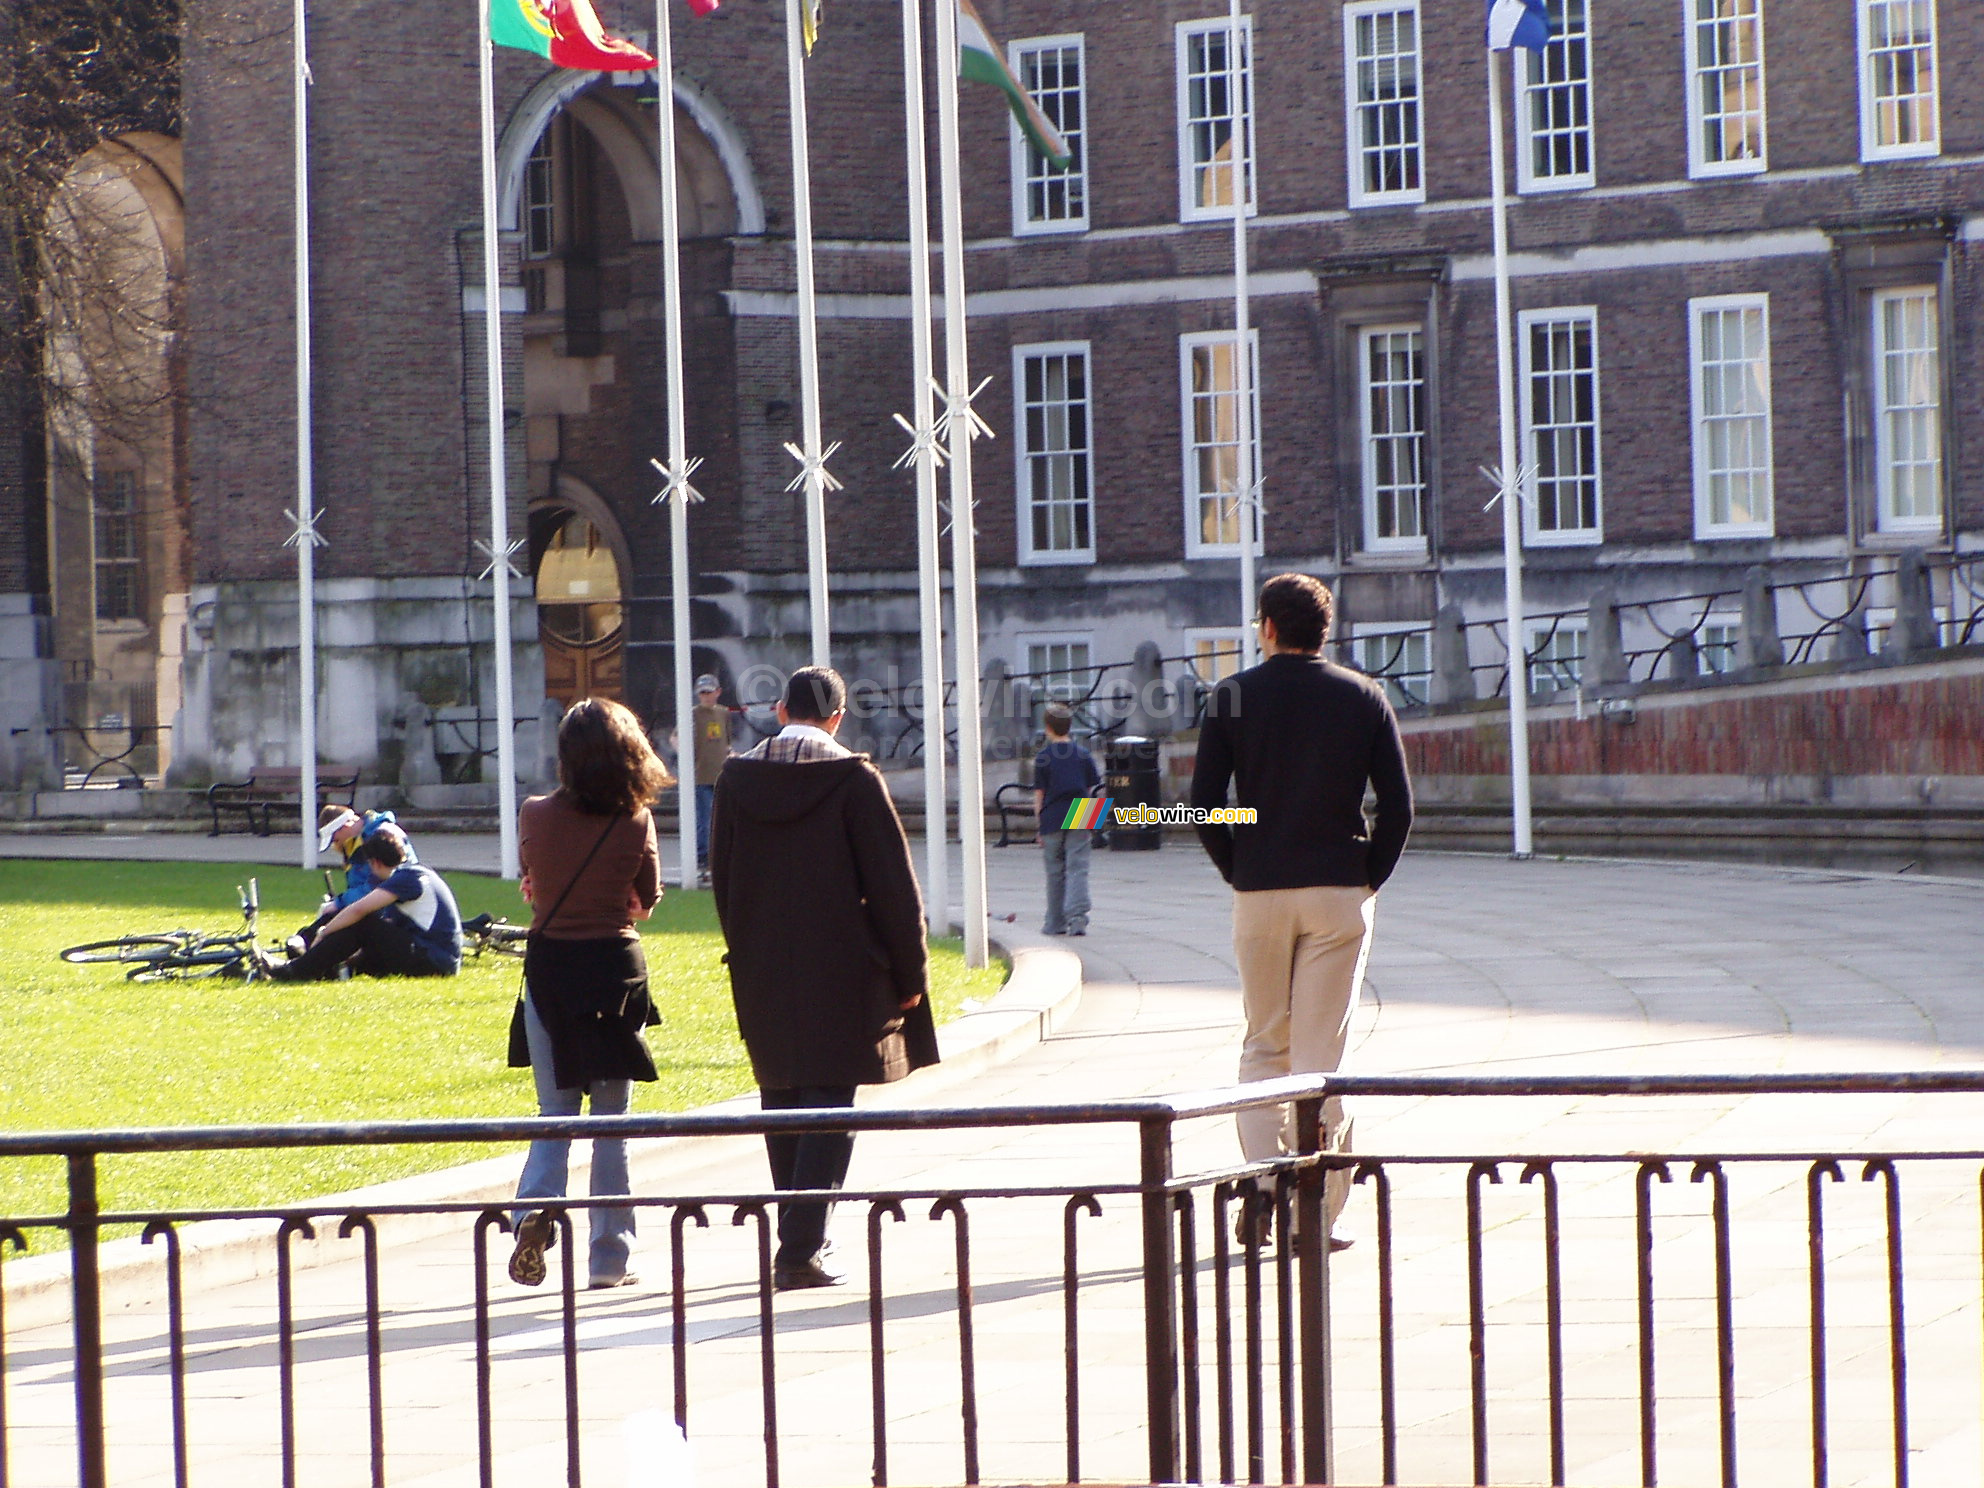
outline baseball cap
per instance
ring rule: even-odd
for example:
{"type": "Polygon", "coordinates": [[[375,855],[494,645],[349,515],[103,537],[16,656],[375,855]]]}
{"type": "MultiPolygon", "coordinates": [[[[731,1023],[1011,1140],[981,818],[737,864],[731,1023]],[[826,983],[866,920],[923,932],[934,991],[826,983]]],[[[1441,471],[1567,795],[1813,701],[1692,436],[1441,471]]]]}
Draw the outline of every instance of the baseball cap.
{"type": "Polygon", "coordinates": [[[699,692],[706,691],[720,691],[720,685],[716,676],[712,674],[702,674],[695,680],[695,690],[699,692]]]}
{"type": "Polygon", "coordinates": [[[348,826],[359,825],[360,819],[354,811],[347,809],[320,825],[318,844],[320,853],[329,850],[334,836],[348,826]]]}

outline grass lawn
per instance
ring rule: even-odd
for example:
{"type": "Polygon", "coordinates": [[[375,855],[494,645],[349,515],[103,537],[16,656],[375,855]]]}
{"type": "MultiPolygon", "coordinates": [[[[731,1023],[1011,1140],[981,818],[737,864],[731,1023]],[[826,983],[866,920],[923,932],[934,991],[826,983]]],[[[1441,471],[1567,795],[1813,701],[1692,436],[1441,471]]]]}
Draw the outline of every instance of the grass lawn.
{"type": "MultiPolygon", "coordinates": [[[[259,877],[264,941],[281,938],[313,917],[324,883],[317,872],[234,864],[0,860],[0,1129],[29,1131],[535,1114],[529,1072],[506,1067],[506,1035],[522,962],[493,955],[470,959],[457,979],[357,979],[293,987],[220,979],[135,986],[118,966],[63,964],[58,949],[78,942],[183,927],[220,931],[238,928],[236,884],[259,877]]],[[[648,1032],[662,1078],[635,1091],[635,1110],[682,1110],[747,1091],[753,1082],[735,1029],[711,895],[670,891],[643,930],[653,991],[664,1022],[648,1032]]],[[[106,1209],[273,1204],[346,1189],[514,1149],[471,1147],[338,1149],[118,1157],[99,1165],[106,1209]]],[[[46,1215],[67,1204],[59,1159],[0,1160],[0,1215],[46,1215]]],[[[933,952],[933,1001],[939,1022],[996,992],[1006,969],[967,973],[955,941],[933,952]]],[[[465,918],[486,910],[524,919],[514,886],[488,876],[449,874],[465,918]]]]}

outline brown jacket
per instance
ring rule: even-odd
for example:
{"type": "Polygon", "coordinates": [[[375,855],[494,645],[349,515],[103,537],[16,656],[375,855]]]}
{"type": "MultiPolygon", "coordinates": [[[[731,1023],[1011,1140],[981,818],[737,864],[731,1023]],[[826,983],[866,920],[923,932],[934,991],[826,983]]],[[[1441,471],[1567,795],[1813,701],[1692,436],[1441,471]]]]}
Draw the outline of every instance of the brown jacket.
{"type": "Polygon", "coordinates": [[[922,900],[899,819],[879,773],[864,755],[817,756],[778,740],[726,763],[716,785],[709,864],[717,911],[729,949],[727,958],[738,1022],[760,1088],[887,1083],[939,1059],[930,1006],[922,900]],[[899,1005],[913,995],[922,999],[906,1012],[899,1005]]]}

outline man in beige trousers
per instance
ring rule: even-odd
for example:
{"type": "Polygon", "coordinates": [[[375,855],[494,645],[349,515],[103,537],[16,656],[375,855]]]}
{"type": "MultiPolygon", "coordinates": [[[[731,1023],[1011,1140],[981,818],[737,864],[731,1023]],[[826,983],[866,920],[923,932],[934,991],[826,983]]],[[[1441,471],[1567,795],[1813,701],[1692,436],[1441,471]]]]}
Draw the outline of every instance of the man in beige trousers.
{"type": "MultiPolygon", "coordinates": [[[[1256,619],[1265,661],[1222,682],[1212,693],[1201,728],[1191,796],[1194,807],[1222,807],[1232,783],[1235,805],[1256,808],[1256,825],[1198,827],[1207,854],[1234,890],[1234,942],[1248,1024],[1238,1072],[1242,1083],[1338,1069],[1368,958],[1377,895],[1402,853],[1412,818],[1412,795],[1395,718],[1382,687],[1366,676],[1328,662],[1320,654],[1333,617],[1333,597],[1320,580],[1284,573],[1263,585],[1256,619]],[[1367,782],[1376,797],[1375,819],[1367,823],[1363,808],[1367,782]]],[[[1287,1108],[1262,1107],[1237,1117],[1242,1154],[1250,1162],[1269,1161],[1293,1151],[1287,1108]]],[[[1347,1151],[1349,1132],[1339,1100],[1325,1102],[1326,1146],[1347,1151]]],[[[1243,1209],[1238,1230],[1245,1245],[1265,1242],[1271,1216],[1243,1209]]],[[[1328,1186],[1327,1210],[1333,1222],[1348,1186],[1339,1178],[1328,1186]]]]}

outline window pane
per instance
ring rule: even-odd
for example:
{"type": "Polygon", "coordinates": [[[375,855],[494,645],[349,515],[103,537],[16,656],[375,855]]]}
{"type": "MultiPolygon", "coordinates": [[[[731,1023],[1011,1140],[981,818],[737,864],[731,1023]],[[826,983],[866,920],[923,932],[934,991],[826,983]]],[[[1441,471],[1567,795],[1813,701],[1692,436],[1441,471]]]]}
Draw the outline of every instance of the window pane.
{"type": "Polygon", "coordinates": [[[1933,0],[1863,0],[1865,54],[1863,85],[1868,94],[1869,145],[1879,150],[1934,146],[1938,138],[1935,15],[1933,0]]]}
{"type": "Polygon", "coordinates": [[[1529,458],[1536,468],[1534,525],[1538,533],[1570,534],[1596,531],[1598,524],[1598,436],[1594,323],[1589,314],[1561,319],[1540,319],[1530,322],[1527,333],[1529,458]]]}
{"type": "MultiPolygon", "coordinates": [[[[1240,410],[1234,341],[1230,338],[1187,343],[1189,406],[1185,421],[1189,439],[1188,474],[1199,545],[1236,546],[1241,539],[1240,485],[1238,428],[1240,410]]],[[[1260,478],[1259,376],[1257,364],[1253,374],[1250,424],[1253,477],[1257,485],[1260,478]]]]}
{"type": "Polygon", "coordinates": [[[1017,70],[1020,80],[1048,120],[1059,130],[1073,158],[1069,166],[1058,169],[1021,137],[1024,154],[1024,220],[1029,224],[1081,223],[1086,221],[1085,114],[1083,102],[1083,53],[1080,44],[1059,44],[1019,49],[1017,70]]]}
{"type": "Polygon", "coordinates": [[[1574,181],[1592,176],[1590,117],[1589,35],[1585,0],[1548,0],[1553,38],[1542,53],[1523,51],[1526,70],[1521,115],[1528,139],[1523,163],[1530,182],[1574,181]]]}
{"type": "Polygon", "coordinates": [[[1710,166],[1762,161],[1764,156],[1764,93],[1762,0],[1693,0],[1695,89],[1698,114],[1697,162],[1710,166]]]}
{"type": "Polygon", "coordinates": [[[1919,529],[1940,524],[1943,506],[1940,412],[1941,375],[1939,337],[1939,296],[1933,288],[1885,293],[1875,297],[1876,415],[1876,451],[1880,504],[1878,520],[1882,527],[1919,529]]]}
{"type": "Polygon", "coordinates": [[[1225,24],[1185,34],[1183,52],[1185,117],[1180,123],[1185,133],[1188,199],[1194,210],[1231,209],[1234,203],[1234,165],[1236,125],[1248,206],[1253,204],[1254,189],[1251,128],[1251,62],[1245,28],[1235,58],[1225,24]]]}
{"type": "Polygon", "coordinates": [[[1772,471],[1766,310],[1761,303],[1744,305],[1702,305],[1696,311],[1699,362],[1696,368],[1698,419],[1696,455],[1704,503],[1701,515],[1704,528],[1767,528],[1771,522],[1772,471]]]}
{"type": "Polygon", "coordinates": [[[1425,377],[1422,333],[1418,327],[1387,327],[1363,331],[1365,515],[1367,547],[1416,544],[1425,538],[1425,377]]]}
{"type": "Polygon", "coordinates": [[[1032,552],[1082,554],[1091,548],[1092,499],[1087,438],[1086,378],[1087,356],[1083,350],[1069,350],[1023,356],[1021,364],[1023,455],[1032,552]]]}
{"type": "Polygon", "coordinates": [[[1416,7],[1351,16],[1353,61],[1354,145],[1359,192],[1366,197],[1420,193],[1422,186],[1419,53],[1416,7]]]}

